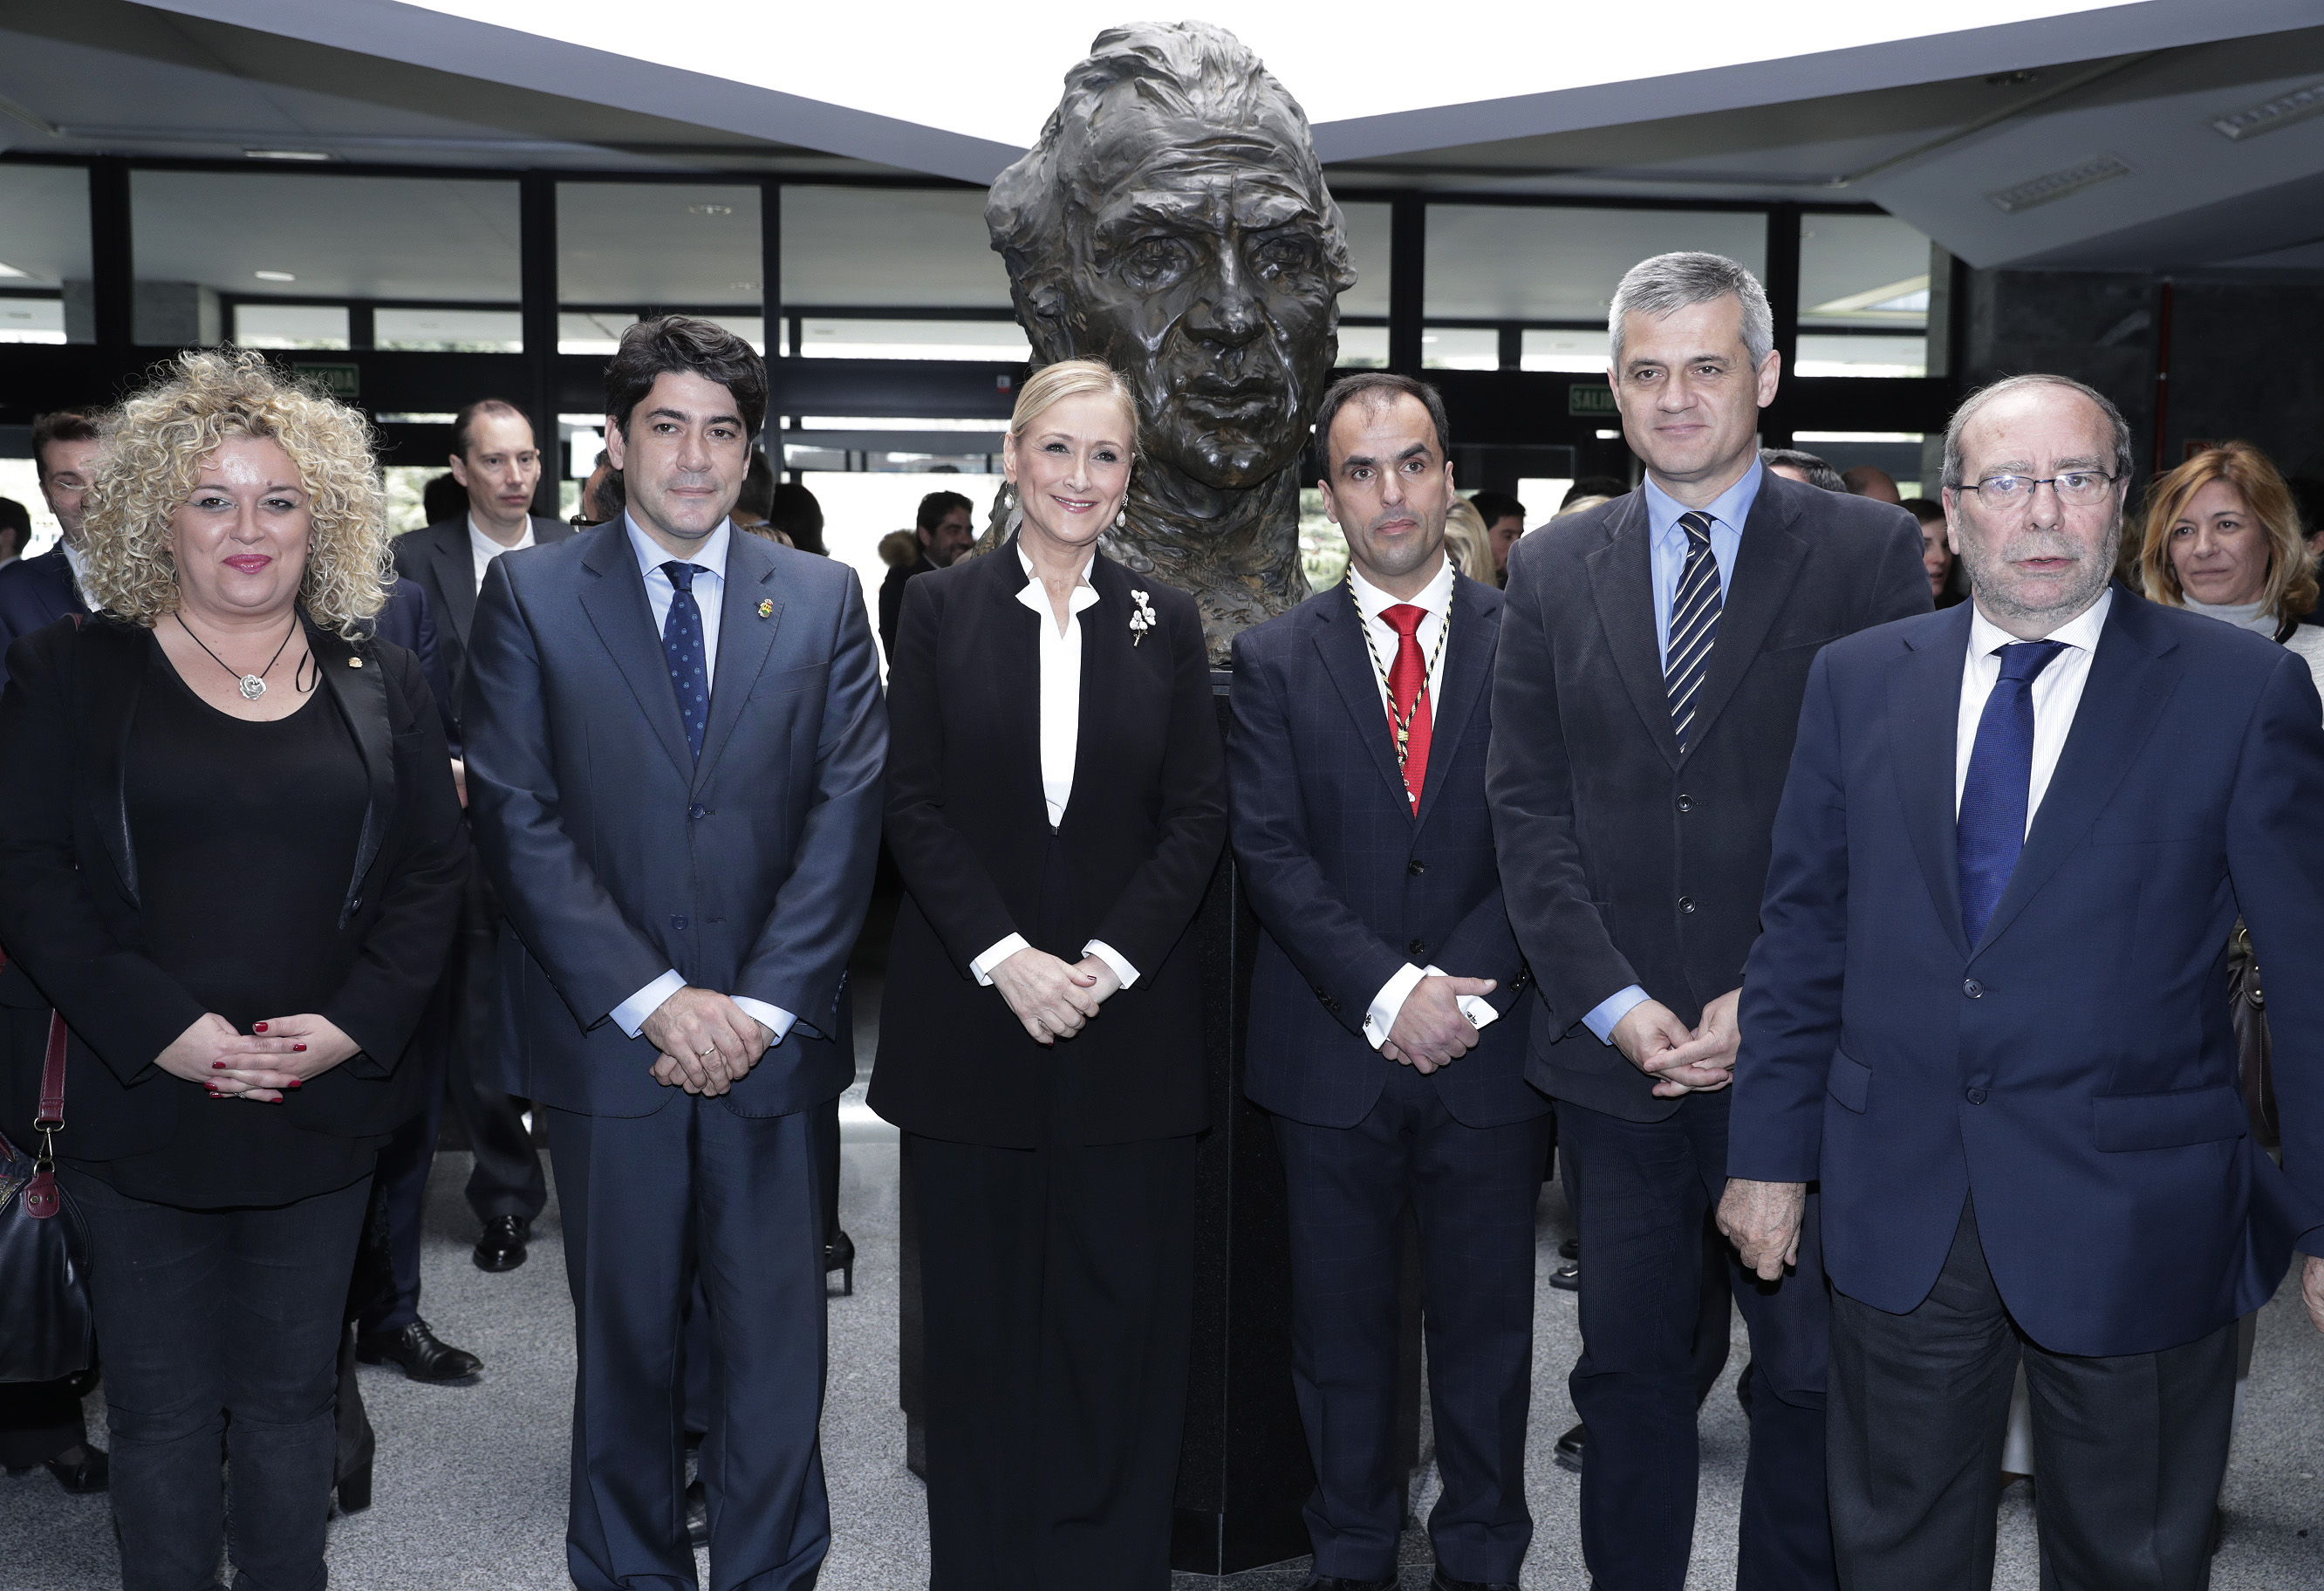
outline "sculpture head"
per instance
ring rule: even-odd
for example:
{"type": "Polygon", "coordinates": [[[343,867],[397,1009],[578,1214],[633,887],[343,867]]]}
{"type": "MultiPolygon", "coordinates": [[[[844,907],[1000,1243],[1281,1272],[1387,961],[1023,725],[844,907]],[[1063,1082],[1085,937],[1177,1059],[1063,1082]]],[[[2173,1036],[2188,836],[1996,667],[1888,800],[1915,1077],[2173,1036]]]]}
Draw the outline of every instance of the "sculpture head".
{"type": "Polygon", "coordinates": [[[1138,395],[1147,439],[1147,461],[1221,492],[1247,491],[1298,463],[1336,355],[1337,293],[1354,283],[1341,213],[1325,188],[1304,112],[1239,40],[1208,23],[1141,23],[1106,30],[1067,76],[1065,95],[1035,146],[994,183],[985,215],[995,248],[1003,253],[1036,367],[1068,358],[1096,358],[1123,373],[1138,395]]]}

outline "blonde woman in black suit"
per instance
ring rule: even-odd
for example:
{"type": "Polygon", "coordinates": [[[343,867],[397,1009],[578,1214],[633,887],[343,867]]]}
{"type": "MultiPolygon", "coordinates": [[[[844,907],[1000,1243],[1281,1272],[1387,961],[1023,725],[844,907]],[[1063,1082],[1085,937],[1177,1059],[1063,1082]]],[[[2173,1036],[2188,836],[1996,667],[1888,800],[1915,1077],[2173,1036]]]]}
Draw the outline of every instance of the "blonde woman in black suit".
{"type": "Polygon", "coordinates": [[[1120,378],[1101,363],[1070,360],[1045,367],[1022,388],[1004,448],[1014,533],[1000,549],[923,575],[907,587],[891,672],[887,836],[908,888],[891,946],[872,1106],[901,1129],[920,1236],[932,1585],[942,1591],[1165,1586],[1191,1314],[1194,1136],[1205,1127],[1198,973],[1186,930],[1213,873],[1225,833],[1221,750],[1200,615],[1193,600],[1104,556],[1096,545],[1120,513],[1138,442],[1135,404],[1120,378]]]}

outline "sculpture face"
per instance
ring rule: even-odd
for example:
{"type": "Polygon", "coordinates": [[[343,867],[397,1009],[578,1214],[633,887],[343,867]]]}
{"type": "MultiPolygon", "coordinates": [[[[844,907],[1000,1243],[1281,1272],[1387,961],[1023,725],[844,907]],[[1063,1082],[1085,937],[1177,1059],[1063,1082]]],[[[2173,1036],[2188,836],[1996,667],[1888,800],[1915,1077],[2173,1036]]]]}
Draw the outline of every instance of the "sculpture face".
{"type": "MultiPolygon", "coordinates": [[[[1305,194],[1279,173],[1295,168],[1286,154],[1251,140],[1215,138],[1172,146],[1112,181],[1092,184],[1103,199],[1088,209],[1070,278],[1074,344],[1120,369],[1139,396],[1148,455],[1215,489],[1245,489],[1296,463],[1305,444],[1306,423],[1335,360],[1335,280],[1326,262],[1326,222],[1305,194]]],[[[1179,130],[1148,124],[1145,131],[1162,136],[1179,130]]]]}

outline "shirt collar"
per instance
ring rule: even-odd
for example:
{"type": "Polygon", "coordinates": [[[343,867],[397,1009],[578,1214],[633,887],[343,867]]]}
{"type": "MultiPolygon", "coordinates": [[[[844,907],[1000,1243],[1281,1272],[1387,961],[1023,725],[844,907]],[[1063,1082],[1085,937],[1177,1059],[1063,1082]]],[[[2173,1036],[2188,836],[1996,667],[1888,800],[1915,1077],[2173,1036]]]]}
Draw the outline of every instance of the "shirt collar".
{"type": "MultiPolygon", "coordinates": [[[[2113,592],[2110,585],[2088,610],[2043,639],[2094,652],[2111,606],[2113,592]]],[[[1987,618],[1973,603],[1969,643],[1970,658],[1984,660],[2005,646],[2017,643],[2021,638],[2010,634],[1987,618]]]]}
{"type": "Polygon", "coordinates": [[[1409,599],[1400,599],[1382,590],[1365,578],[1351,559],[1346,573],[1360,614],[1367,622],[1378,621],[1387,607],[1402,603],[1419,607],[1426,612],[1442,618],[1448,611],[1454,582],[1453,567],[1448,556],[1444,557],[1437,573],[1419,593],[1409,599]]]}
{"type": "Polygon", "coordinates": [[[85,585],[87,568],[86,555],[80,547],[71,543],[60,540],[58,545],[68,563],[77,585],[85,585]]]}
{"type": "MultiPolygon", "coordinates": [[[[1765,466],[1755,457],[1744,475],[1702,510],[1739,535],[1765,480],[1765,466]]],[[[1656,542],[1674,535],[1683,538],[1676,524],[1681,516],[1692,510],[1668,495],[1647,475],[1642,479],[1641,489],[1646,506],[1650,530],[1656,542]]]]}
{"type": "MultiPolygon", "coordinates": [[[[1019,542],[1015,548],[1028,582],[1018,593],[1018,600],[1030,610],[1054,617],[1042,584],[1036,575],[1029,556],[1019,542]]],[[[1089,578],[1096,553],[1093,547],[1079,575],[1077,584],[1068,598],[1069,613],[1076,614],[1101,600],[1089,578]]]]}
{"type": "MultiPolygon", "coordinates": [[[[688,562],[724,581],[731,535],[731,520],[722,521],[693,551],[678,561],[688,562]]],[[[674,556],[649,537],[625,510],[623,523],[641,575],[651,575],[660,572],[660,565],[673,560],[674,556]]]]}
{"type": "Polygon", "coordinates": [[[484,553],[489,557],[508,551],[519,550],[537,544],[530,515],[519,540],[512,545],[505,545],[486,534],[478,525],[472,509],[467,516],[466,522],[473,549],[484,553]]]}

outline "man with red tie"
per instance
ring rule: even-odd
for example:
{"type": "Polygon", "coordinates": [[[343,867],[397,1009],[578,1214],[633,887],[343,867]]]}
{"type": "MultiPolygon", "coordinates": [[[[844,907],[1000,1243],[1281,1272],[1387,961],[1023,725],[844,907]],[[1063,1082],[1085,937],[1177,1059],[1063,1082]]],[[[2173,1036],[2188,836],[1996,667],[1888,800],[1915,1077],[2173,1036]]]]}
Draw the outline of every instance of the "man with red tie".
{"type": "Polygon", "coordinates": [[[1401,375],[1369,372],[1340,382],[1323,398],[1315,427],[1327,452],[1323,496],[1351,548],[1347,581],[1235,639],[1230,763],[1231,840],[1262,928],[1249,1026],[1246,1091],[1275,1117],[1290,1212],[1295,1384],[1318,1479],[1306,1512],[1320,1591],[1393,1586],[1405,1486],[1396,1455],[1398,1219],[1414,1206],[1422,1233],[1430,1385],[1442,1494],[1429,1519],[1437,1591],[1514,1591],[1532,1532],[1523,1486],[1534,1300],[1534,1207],[1547,1151],[1549,1101],[1525,1081],[1528,981],[1503,904],[1484,785],[1501,593],[1458,574],[1443,547],[1453,486],[1442,402],[1432,387],[1401,375]]]}

